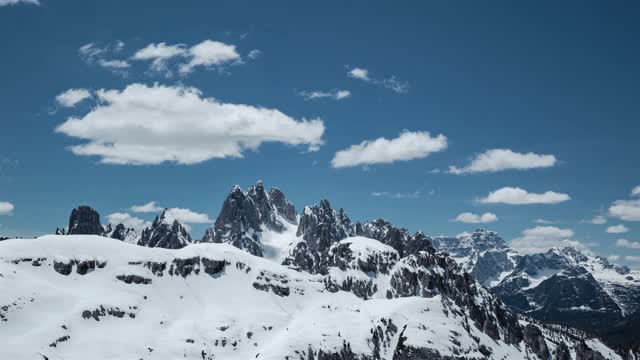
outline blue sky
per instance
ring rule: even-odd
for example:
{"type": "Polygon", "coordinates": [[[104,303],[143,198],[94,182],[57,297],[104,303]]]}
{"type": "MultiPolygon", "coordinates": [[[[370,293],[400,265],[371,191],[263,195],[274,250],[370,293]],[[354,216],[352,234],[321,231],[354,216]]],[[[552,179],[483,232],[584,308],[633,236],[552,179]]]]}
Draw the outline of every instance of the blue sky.
{"type": "MultiPolygon", "coordinates": [[[[344,207],[354,221],[382,217],[413,231],[453,235],[480,227],[496,230],[522,247],[542,248],[571,241],[636,268],[640,262],[640,197],[631,194],[640,181],[638,152],[640,57],[638,45],[640,7],[634,2],[482,2],[421,2],[393,4],[375,1],[333,2],[217,2],[113,1],[105,2],[40,0],[38,4],[0,0],[0,75],[0,215],[0,235],[29,236],[47,233],[64,224],[72,207],[88,203],[99,210],[103,218],[118,212],[149,221],[154,213],[134,213],[129,207],[156,201],[158,206],[182,208],[214,220],[229,189],[236,183],[246,187],[260,179],[283,190],[299,209],[326,197],[337,207],[344,207]],[[470,170],[463,174],[450,173],[449,166],[470,170]],[[493,221],[477,224],[452,220],[464,213],[463,221],[493,221]],[[587,223],[600,214],[606,224],[587,223]],[[85,89],[57,98],[68,89],[85,89]],[[524,194],[503,188],[521,188],[529,193],[524,194]],[[538,202],[534,204],[508,204],[504,202],[538,202]]],[[[193,236],[199,238],[207,224],[197,215],[191,224],[193,236]]]]}

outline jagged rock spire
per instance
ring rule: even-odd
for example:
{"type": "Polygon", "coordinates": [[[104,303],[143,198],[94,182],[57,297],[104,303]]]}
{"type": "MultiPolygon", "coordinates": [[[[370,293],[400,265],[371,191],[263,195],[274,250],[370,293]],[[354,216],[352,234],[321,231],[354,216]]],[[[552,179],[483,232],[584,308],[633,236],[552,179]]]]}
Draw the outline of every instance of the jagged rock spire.
{"type": "Polygon", "coordinates": [[[202,240],[204,242],[228,243],[257,256],[263,256],[263,249],[261,241],[261,235],[264,230],[269,230],[281,233],[285,228],[285,222],[296,223],[296,208],[290,203],[279,189],[272,188],[270,192],[266,192],[262,181],[259,181],[245,192],[238,185],[234,186],[225,200],[221,211],[213,227],[207,229],[202,240]]]}
{"type": "Polygon", "coordinates": [[[104,233],[104,229],[101,225],[99,213],[94,209],[88,206],[83,206],[73,209],[70,216],[67,234],[72,235],[98,235],[102,236],[104,233]]]}
{"type": "Polygon", "coordinates": [[[178,249],[184,247],[192,242],[191,238],[186,228],[170,215],[167,209],[165,209],[160,216],[155,218],[150,228],[143,229],[142,235],[138,243],[138,245],[149,247],[156,247],[172,249],[178,249]]]}

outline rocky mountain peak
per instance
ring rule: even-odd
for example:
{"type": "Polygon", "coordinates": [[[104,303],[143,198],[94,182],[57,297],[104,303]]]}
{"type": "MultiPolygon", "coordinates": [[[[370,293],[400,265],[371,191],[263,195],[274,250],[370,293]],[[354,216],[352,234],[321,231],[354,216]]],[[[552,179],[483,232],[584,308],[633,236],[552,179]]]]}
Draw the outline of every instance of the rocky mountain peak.
{"type": "Polygon", "coordinates": [[[399,253],[401,258],[409,254],[416,254],[420,251],[434,251],[429,238],[421,232],[417,232],[414,236],[411,236],[408,230],[404,228],[398,228],[386,220],[380,218],[362,224],[358,222],[355,227],[356,235],[372,238],[392,247],[399,253]]]}
{"type": "Polygon", "coordinates": [[[291,202],[287,200],[283,192],[279,188],[273,187],[269,192],[269,197],[272,203],[276,208],[279,214],[285,219],[292,223],[297,223],[297,215],[296,210],[294,206],[291,202]]]}
{"type": "Polygon", "coordinates": [[[166,208],[159,217],[157,216],[150,227],[143,230],[140,240],[138,241],[138,245],[149,247],[156,247],[172,249],[178,249],[184,247],[192,242],[191,238],[187,230],[180,222],[169,215],[166,208]]]}
{"type": "Polygon", "coordinates": [[[99,213],[94,209],[88,206],[83,205],[75,209],[73,209],[70,216],[67,234],[72,235],[98,235],[102,236],[104,232],[104,229],[101,224],[99,213]]]}
{"type": "Polygon", "coordinates": [[[221,211],[213,227],[207,229],[202,240],[204,242],[229,243],[256,256],[263,256],[263,247],[261,241],[261,233],[266,230],[281,232],[285,229],[285,221],[295,223],[296,219],[295,207],[289,202],[281,191],[277,189],[273,189],[267,194],[262,181],[258,181],[255,185],[250,186],[246,192],[238,185],[234,186],[225,200],[221,211]]]}
{"type": "Polygon", "coordinates": [[[355,235],[355,230],[350,220],[345,211],[341,208],[337,211],[332,208],[328,200],[324,199],[320,201],[319,205],[307,206],[302,213],[296,235],[303,238],[306,242],[310,250],[322,252],[329,248],[332,244],[347,237],[355,235]]]}

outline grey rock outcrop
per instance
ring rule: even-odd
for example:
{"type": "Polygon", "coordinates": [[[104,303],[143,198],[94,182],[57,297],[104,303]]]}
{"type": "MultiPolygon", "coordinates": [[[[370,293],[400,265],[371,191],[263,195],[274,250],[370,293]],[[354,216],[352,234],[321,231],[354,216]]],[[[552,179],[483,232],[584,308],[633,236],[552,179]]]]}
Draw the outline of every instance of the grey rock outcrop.
{"type": "Polygon", "coordinates": [[[155,218],[150,228],[147,228],[143,230],[140,240],[138,241],[138,245],[149,247],[157,247],[171,249],[178,249],[188,245],[192,242],[191,238],[184,226],[170,216],[166,209],[160,216],[155,218]]]}
{"type": "Polygon", "coordinates": [[[228,243],[257,256],[263,256],[263,247],[261,241],[261,235],[264,230],[269,230],[281,233],[285,228],[284,220],[294,224],[296,220],[295,207],[290,203],[279,189],[272,189],[268,194],[260,180],[256,185],[251,186],[246,193],[237,185],[233,188],[223,203],[223,207],[213,227],[207,229],[201,242],[228,243]]]}
{"type": "Polygon", "coordinates": [[[283,261],[283,264],[299,270],[317,274],[327,274],[329,257],[328,250],[333,244],[345,238],[355,235],[355,228],[342,208],[337,211],[332,208],[328,200],[322,200],[319,205],[305,207],[300,217],[299,223],[296,235],[303,238],[290,252],[289,256],[283,261]]]}
{"type": "Polygon", "coordinates": [[[67,235],[97,235],[102,236],[104,233],[104,229],[101,224],[100,220],[100,216],[96,210],[88,206],[84,206],[84,205],[72,210],[69,221],[67,235]]]}

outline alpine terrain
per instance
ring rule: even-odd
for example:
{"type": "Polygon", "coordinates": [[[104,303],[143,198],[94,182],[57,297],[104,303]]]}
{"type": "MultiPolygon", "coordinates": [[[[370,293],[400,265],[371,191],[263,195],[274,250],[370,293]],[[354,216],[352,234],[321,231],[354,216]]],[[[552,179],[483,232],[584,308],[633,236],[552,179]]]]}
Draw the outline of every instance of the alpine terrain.
{"type": "Polygon", "coordinates": [[[334,209],[326,199],[299,212],[278,188],[266,191],[261,181],[246,191],[236,185],[228,195],[216,220],[201,239],[192,239],[185,227],[165,210],[140,236],[120,224],[102,226],[98,212],[84,205],[72,211],[67,229],[33,239],[10,239],[0,242],[0,354],[7,359],[282,359],[318,360],[515,359],[574,360],[597,359],[637,359],[632,351],[616,351],[590,332],[545,322],[550,319],[569,324],[572,316],[599,323],[607,321],[609,314],[619,320],[637,310],[637,293],[628,292],[637,285],[638,274],[566,249],[524,258],[511,251],[496,233],[479,231],[467,238],[431,238],[420,232],[412,234],[381,219],[362,223],[352,221],[343,209],[334,209]]]}

